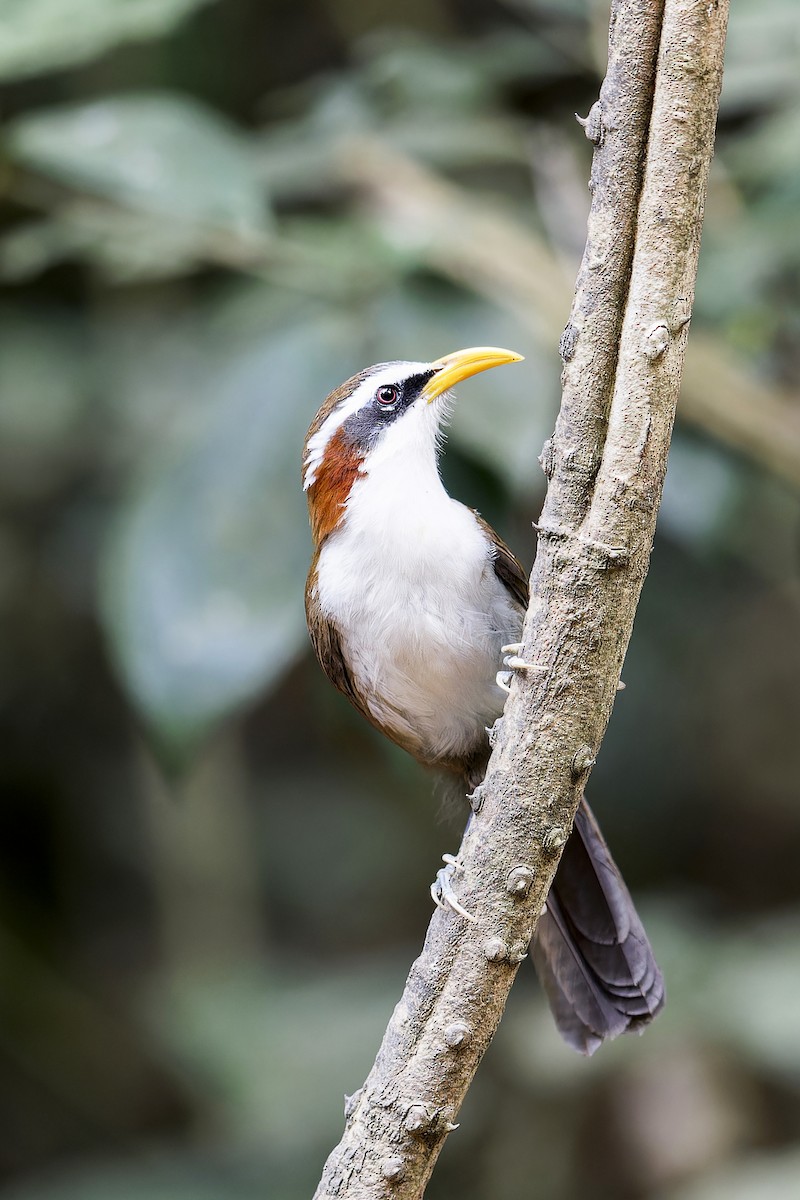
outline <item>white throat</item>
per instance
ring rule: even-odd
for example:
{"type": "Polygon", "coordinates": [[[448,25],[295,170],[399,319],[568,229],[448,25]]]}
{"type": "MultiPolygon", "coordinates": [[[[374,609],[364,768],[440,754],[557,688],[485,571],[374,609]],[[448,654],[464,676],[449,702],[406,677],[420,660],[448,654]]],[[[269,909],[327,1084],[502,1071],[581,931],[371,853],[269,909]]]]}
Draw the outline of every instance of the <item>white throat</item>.
{"type": "Polygon", "coordinates": [[[440,542],[442,523],[452,518],[452,510],[462,508],[447,493],[440,478],[437,454],[440,424],[432,405],[421,403],[386,431],[367,459],[348,499],[344,524],[354,535],[372,542],[388,542],[407,567],[407,556],[415,557],[414,546],[429,562],[435,550],[432,541],[440,542]]]}

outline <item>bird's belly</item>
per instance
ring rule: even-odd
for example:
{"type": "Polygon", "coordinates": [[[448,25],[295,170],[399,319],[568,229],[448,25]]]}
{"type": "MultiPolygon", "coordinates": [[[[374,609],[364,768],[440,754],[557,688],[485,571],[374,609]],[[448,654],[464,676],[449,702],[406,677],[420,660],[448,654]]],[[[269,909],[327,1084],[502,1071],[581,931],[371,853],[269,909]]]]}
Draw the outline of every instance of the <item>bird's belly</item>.
{"type": "Polygon", "coordinates": [[[430,761],[459,759],[472,756],[479,745],[486,742],[486,729],[502,712],[505,696],[496,683],[496,674],[501,665],[500,648],[504,640],[503,636],[488,630],[444,620],[427,612],[410,615],[403,637],[372,648],[377,677],[372,711],[384,724],[397,726],[398,732],[406,730],[416,743],[418,756],[430,761]]]}
{"type": "Polygon", "coordinates": [[[325,589],[324,562],[320,562],[320,595],[326,616],[335,622],[352,677],[374,720],[397,742],[424,762],[452,764],[478,755],[488,739],[485,730],[502,712],[505,694],[496,684],[496,673],[502,667],[501,645],[518,639],[522,616],[495,575],[491,561],[486,555],[469,581],[451,575],[439,577],[434,569],[415,579],[394,571],[362,573],[353,589],[325,589]]]}

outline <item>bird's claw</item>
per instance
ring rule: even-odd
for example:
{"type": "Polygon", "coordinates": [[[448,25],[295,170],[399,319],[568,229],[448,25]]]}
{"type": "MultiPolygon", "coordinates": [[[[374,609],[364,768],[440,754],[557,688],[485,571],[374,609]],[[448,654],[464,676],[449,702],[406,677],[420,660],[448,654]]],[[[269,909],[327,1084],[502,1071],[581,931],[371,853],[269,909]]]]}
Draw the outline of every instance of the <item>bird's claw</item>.
{"type": "Polygon", "coordinates": [[[513,672],[509,670],[496,672],[496,683],[499,688],[508,693],[511,691],[510,684],[513,677],[513,672]]]}
{"type": "Polygon", "coordinates": [[[470,793],[467,793],[466,798],[470,805],[471,810],[475,814],[479,813],[482,807],[485,798],[483,784],[479,783],[470,793]]]}
{"type": "Polygon", "coordinates": [[[512,671],[529,671],[547,673],[548,667],[539,664],[531,663],[522,658],[521,654],[523,647],[523,643],[514,643],[501,646],[501,653],[505,656],[503,660],[505,666],[512,671]]]}
{"type": "Polygon", "coordinates": [[[446,865],[438,871],[430,890],[432,898],[436,906],[443,909],[450,908],[468,921],[474,922],[476,918],[462,906],[455,894],[452,884],[452,879],[456,872],[461,869],[461,864],[457,857],[446,853],[442,858],[446,865]]]}

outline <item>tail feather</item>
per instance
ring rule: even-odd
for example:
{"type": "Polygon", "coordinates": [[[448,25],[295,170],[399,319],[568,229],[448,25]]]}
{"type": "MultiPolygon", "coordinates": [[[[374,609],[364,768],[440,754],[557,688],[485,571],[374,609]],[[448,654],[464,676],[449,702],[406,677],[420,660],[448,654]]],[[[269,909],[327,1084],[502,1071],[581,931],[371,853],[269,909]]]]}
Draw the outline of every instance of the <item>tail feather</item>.
{"type": "Polygon", "coordinates": [[[581,801],[574,828],[566,846],[533,942],[533,960],[564,1040],[581,1053],[592,1054],[604,1041],[627,1031],[641,1031],[663,1007],[665,997],[664,982],[632,900],[586,801],[581,801]]]}

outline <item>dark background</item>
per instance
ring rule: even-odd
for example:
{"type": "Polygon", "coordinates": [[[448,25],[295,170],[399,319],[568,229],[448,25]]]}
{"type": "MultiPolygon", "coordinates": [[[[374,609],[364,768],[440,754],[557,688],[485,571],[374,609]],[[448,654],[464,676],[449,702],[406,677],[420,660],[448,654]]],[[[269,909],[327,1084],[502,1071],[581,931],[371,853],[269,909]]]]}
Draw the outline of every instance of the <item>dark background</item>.
{"type": "MultiPolygon", "coordinates": [[[[584,231],[590,147],[572,114],[588,112],[603,73],[608,11],[599,1],[279,0],[27,0],[3,15],[0,299],[0,1196],[12,1200],[289,1200],[309,1196],[342,1125],[342,1095],[361,1085],[429,917],[428,887],[444,852],[456,850],[464,815],[446,808],[433,780],[370,730],[327,685],[307,649],[301,594],[310,546],[297,466],[304,430],[327,392],[365,364],[388,358],[431,358],[467,344],[511,345],[527,362],[463,385],[444,466],[449,486],[493,521],[528,565],[544,487],[536,460],[558,403],[558,334],[565,322],[584,231]]],[[[561,1045],[527,967],[429,1187],[430,1199],[781,1200],[800,1195],[800,581],[800,418],[797,385],[800,303],[800,14],[796,0],[736,0],[684,394],[655,550],[610,730],[591,781],[591,799],[644,914],[668,981],[669,1007],[643,1039],[624,1039],[585,1062],[561,1045]]]]}

